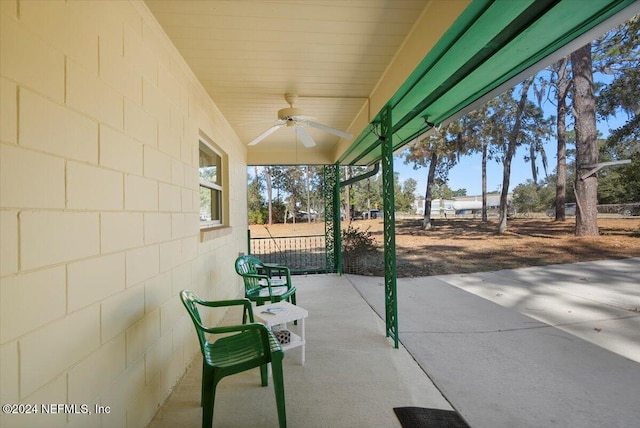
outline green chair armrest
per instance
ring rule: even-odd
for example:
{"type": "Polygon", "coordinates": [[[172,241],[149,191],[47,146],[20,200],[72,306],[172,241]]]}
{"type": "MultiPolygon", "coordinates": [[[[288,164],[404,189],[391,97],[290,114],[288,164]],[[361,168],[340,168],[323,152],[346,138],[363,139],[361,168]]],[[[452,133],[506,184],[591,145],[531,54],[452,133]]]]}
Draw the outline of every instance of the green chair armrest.
{"type": "Polygon", "coordinates": [[[290,275],[290,269],[286,266],[273,264],[269,263],[271,264],[262,264],[261,267],[265,270],[269,272],[272,271],[283,271],[288,275],[290,275]]]}
{"type": "Polygon", "coordinates": [[[239,332],[249,330],[266,330],[268,331],[267,327],[260,323],[253,322],[248,324],[228,326],[212,327],[208,327],[202,326],[201,328],[204,332],[212,334],[230,333],[235,332],[239,332]]]}

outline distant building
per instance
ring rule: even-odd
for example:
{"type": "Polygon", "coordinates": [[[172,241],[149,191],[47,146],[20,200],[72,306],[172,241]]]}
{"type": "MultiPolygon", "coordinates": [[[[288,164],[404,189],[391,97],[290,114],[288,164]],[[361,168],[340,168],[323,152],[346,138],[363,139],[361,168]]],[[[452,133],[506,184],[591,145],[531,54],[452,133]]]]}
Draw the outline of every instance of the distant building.
{"type": "MultiPolygon", "coordinates": [[[[482,209],[482,195],[470,196],[457,197],[452,200],[438,199],[431,200],[431,211],[432,215],[446,215],[479,213],[482,209]]],[[[498,210],[500,203],[500,194],[489,194],[487,197],[487,210],[498,210]]],[[[416,214],[420,215],[424,215],[425,198],[421,196],[416,199],[413,204],[416,214]]],[[[512,194],[508,194],[508,204],[512,199],[512,194]]]]}

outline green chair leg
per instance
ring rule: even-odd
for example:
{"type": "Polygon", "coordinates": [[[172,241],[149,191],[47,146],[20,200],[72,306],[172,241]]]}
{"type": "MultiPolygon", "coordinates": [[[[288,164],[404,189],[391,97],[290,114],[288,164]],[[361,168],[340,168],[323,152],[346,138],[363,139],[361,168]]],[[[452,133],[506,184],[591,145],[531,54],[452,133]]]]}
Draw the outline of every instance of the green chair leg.
{"type": "Polygon", "coordinates": [[[286,411],[284,387],[282,363],[282,358],[274,358],[271,363],[272,367],[274,388],[277,407],[279,424],[279,428],[286,428],[286,411]]]}
{"type": "Polygon", "coordinates": [[[210,369],[206,364],[203,359],[202,377],[201,388],[201,399],[200,406],[203,408],[206,402],[205,399],[205,393],[212,381],[212,373],[210,369]]]}
{"type": "Polygon", "coordinates": [[[215,377],[212,372],[209,376],[214,377],[213,383],[209,384],[204,393],[203,401],[202,428],[211,428],[213,424],[213,415],[216,389],[218,381],[215,377]]]}
{"type": "Polygon", "coordinates": [[[265,365],[260,366],[261,378],[261,385],[264,387],[268,386],[268,364],[263,364],[265,365]]]}

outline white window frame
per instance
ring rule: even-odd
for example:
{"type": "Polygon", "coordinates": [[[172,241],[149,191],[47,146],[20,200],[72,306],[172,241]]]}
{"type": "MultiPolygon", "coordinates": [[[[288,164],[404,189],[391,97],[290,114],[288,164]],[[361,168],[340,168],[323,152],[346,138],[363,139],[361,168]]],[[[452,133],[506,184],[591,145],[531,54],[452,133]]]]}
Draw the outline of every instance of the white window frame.
{"type": "MultiPolygon", "coordinates": [[[[200,228],[204,229],[222,226],[225,224],[225,208],[226,201],[224,189],[224,181],[226,176],[225,165],[225,155],[216,147],[201,137],[199,140],[199,193],[203,188],[211,190],[211,202],[217,196],[216,213],[212,212],[212,219],[203,219],[203,213],[199,209],[200,217],[200,228]],[[208,156],[216,156],[218,160],[216,174],[216,182],[209,181],[203,178],[200,173],[202,153],[208,156]]],[[[214,205],[212,202],[210,210],[214,211],[214,205]]],[[[199,207],[202,208],[202,199],[199,207]]]]}

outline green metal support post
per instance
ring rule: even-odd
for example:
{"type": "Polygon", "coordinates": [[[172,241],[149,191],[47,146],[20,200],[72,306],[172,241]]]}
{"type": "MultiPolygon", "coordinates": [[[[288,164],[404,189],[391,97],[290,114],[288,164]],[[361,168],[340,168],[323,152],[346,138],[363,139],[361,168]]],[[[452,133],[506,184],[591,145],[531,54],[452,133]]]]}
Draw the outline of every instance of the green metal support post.
{"type": "Polygon", "coordinates": [[[380,137],[382,141],[382,166],[383,188],[384,222],[384,250],[385,272],[385,294],[386,324],[386,336],[393,338],[395,348],[399,348],[397,305],[397,279],[395,233],[395,214],[394,185],[392,127],[391,107],[387,104],[380,113],[380,137]]]}
{"type": "Polygon", "coordinates": [[[340,233],[339,186],[339,163],[333,165],[328,165],[324,166],[324,186],[325,208],[325,227],[326,267],[329,272],[335,272],[342,273],[340,233]]]}

